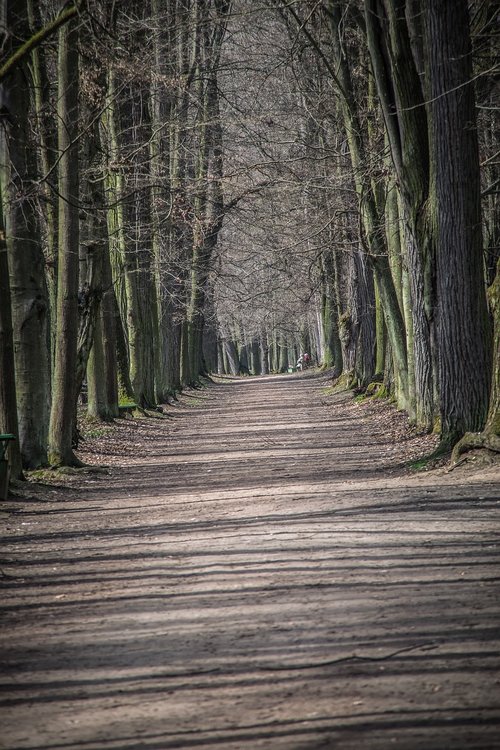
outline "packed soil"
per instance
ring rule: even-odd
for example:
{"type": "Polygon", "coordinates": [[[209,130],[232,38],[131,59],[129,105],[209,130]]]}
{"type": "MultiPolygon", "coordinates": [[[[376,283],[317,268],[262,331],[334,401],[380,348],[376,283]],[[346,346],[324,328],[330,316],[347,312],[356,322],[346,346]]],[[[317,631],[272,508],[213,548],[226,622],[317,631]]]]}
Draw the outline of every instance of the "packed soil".
{"type": "Polygon", "coordinates": [[[357,403],[351,395],[326,393],[324,378],[307,374],[227,380],[190,393],[163,412],[88,431],[80,456],[88,463],[110,467],[65,474],[21,489],[0,507],[2,551],[0,746],[9,750],[160,750],[175,748],[302,750],[337,748],[344,750],[460,750],[500,748],[499,465],[476,458],[449,472],[446,466],[416,473],[407,464],[433,449],[435,438],[418,435],[392,407],[375,402],[357,403]]]}

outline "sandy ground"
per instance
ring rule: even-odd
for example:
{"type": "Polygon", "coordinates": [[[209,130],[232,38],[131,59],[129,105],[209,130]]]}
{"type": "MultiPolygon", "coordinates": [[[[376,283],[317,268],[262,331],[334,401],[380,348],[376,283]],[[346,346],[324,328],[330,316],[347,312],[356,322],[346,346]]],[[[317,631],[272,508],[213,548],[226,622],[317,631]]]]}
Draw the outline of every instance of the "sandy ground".
{"type": "Polygon", "coordinates": [[[322,379],[300,376],[236,379],[190,395],[161,419],[122,420],[116,429],[84,444],[83,459],[110,464],[109,472],[83,472],[22,494],[1,505],[1,630],[0,747],[15,750],[163,750],[170,748],[385,750],[389,748],[447,750],[500,748],[499,464],[409,474],[403,463],[433,439],[417,437],[383,407],[354,404],[347,395],[325,396],[322,379]]]}

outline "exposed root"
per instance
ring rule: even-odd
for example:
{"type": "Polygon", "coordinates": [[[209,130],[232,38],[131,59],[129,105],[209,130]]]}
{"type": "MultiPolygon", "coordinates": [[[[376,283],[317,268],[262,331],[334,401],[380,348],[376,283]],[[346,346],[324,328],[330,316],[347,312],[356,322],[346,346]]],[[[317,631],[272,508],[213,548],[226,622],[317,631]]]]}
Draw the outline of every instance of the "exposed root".
{"type": "Polygon", "coordinates": [[[477,449],[485,449],[496,453],[500,453],[500,437],[492,432],[470,433],[465,434],[453,448],[451,456],[451,470],[465,461],[460,457],[466,452],[477,449]]]}

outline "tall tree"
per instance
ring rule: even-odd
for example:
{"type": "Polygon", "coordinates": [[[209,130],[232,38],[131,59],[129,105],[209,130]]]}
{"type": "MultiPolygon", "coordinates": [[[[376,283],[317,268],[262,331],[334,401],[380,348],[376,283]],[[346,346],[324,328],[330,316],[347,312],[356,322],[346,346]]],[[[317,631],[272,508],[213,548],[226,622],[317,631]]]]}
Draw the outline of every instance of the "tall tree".
{"type": "MultiPolygon", "coordinates": [[[[4,204],[7,244],[9,257],[10,287],[15,357],[19,440],[25,468],[34,468],[47,463],[46,454],[49,405],[49,355],[47,347],[48,335],[49,305],[39,223],[37,213],[37,197],[36,188],[37,168],[30,116],[32,112],[33,88],[28,57],[23,56],[2,83],[2,97],[4,113],[0,135],[2,196],[4,204]]],[[[26,0],[8,0],[3,6],[7,32],[5,43],[13,54],[31,37],[26,0]]]]}
{"type": "Polygon", "coordinates": [[[368,262],[373,271],[377,283],[397,374],[399,403],[406,407],[408,403],[408,364],[405,335],[405,327],[397,296],[388,258],[384,231],[375,193],[367,169],[369,162],[367,151],[369,139],[361,120],[358,104],[355,97],[350,64],[343,41],[343,19],[340,6],[335,0],[329,0],[328,9],[331,31],[332,47],[336,72],[332,71],[341,110],[351,158],[363,230],[361,238],[364,244],[368,262]]]}
{"type": "Polygon", "coordinates": [[[399,192],[404,235],[411,290],[412,338],[415,390],[415,413],[417,424],[431,430],[434,421],[433,358],[431,349],[433,310],[432,287],[433,247],[432,226],[428,214],[430,174],[427,117],[424,102],[424,93],[405,12],[407,0],[365,0],[365,15],[368,47],[370,52],[372,67],[384,120],[399,192]]]}
{"type": "Polygon", "coordinates": [[[432,124],[432,147],[436,192],[435,220],[437,228],[436,286],[438,305],[438,355],[440,384],[441,436],[444,445],[452,445],[467,431],[481,431],[487,418],[491,371],[491,342],[488,318],[482,249],[479,160],[468,7],[467,0],[428,0],[426,9],[432,124]]]}
{"type": "MultiPolygon", "coordinates": [[[[3,218],[3,208],[0,193],[0,376],[0,432],[19,436],[16,399],[14,349],[11,310],[11,305],[7,248],[3,218]]],[[[11,476],[16,479],[22,478],[22,465],[18,439],[9,449],[10,469],[11,476]]]]}
{"type": "Polygon", "coordinates": [[[190,380],[195,381],[204,369],[202,348],[205,306],[208,276],[212,257],[224,217],[224,204],[222,188],[223,166],[222,131],[220,122],[219,95],[217,80],[218,69],[230,5],[230,0],[216,0],[213,10],[214,16],[210,17],[208,4],[198,0],[200,7],[199,21],[201,28],[200,58],[198,62],[198,92],[200,108],[199,137],[197,168],[197,181],[194,216],[195,223],[191,265],[188,317],[190,380]]]}
{"type": "Polygon", "coordinates": [[[56,324],[57,342],[55,357],[49,439],[49,462],[54,465],[76,465],[80,463],[73,452],[73,433],[76,415],[76,377],[78,322],[79,242],[79,158],[78,150],[79,108],[78,102],[79,82],[79,55],[78,51],[79,21],[73,20],[59,30],[58,63],[58,147],[59,151],[58,184],[58,276],[56,324]]]}

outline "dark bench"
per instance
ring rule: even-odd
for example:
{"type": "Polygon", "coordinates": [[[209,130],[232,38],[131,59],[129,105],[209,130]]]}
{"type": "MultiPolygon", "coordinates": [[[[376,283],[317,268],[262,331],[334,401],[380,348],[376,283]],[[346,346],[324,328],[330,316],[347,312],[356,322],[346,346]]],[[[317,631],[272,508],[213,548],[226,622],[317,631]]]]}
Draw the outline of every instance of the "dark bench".
{"type": "Polygon", "coordinates": [[[8,459],[6,458],[6,454],[8,446],[11,441],[15,440],[15,436],[11,434],[0,434],[0,500],[7,500],[9,480],[9,470],[8,459]]]}

